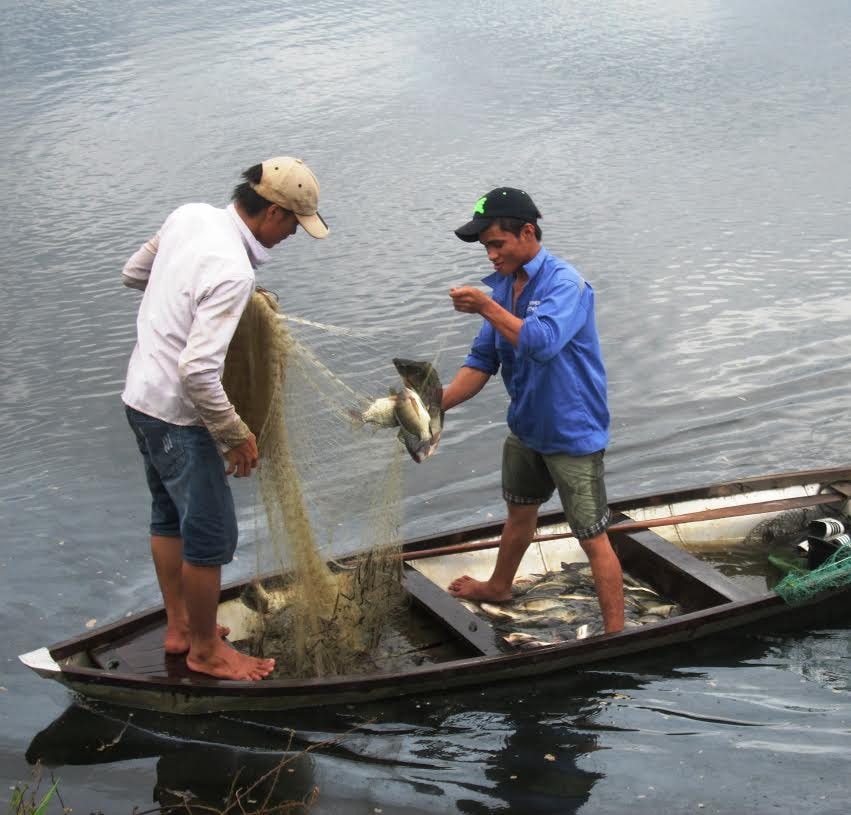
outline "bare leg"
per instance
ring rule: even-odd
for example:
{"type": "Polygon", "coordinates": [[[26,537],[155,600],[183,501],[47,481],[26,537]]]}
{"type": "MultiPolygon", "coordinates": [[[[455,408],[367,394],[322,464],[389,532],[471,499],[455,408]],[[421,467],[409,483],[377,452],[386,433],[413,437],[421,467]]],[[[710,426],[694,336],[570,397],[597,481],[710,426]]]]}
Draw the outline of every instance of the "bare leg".
{"type": "Polygon", "coordinates": [[[151,535],[151,551],[167,617],[167,626],[164,646],[166,653],[182,653],[188,649],[188,619],[184,601],[182,580],[183,546],[181,538],[151,535]]]}
{"type": "Polygon", "coordinates": [[[518,504],[508,503],[508,517],[503,529],[494,571],[488,581],[479,581],[465,575],[453,581],[448,588],[449,593],[457,597],[478,600],[505,601],[512,598],[511,587],[518,568],[537,528],[538,504],[518,504]]]}
{"type": "Polygon", "coordinates": [[[238,680],[258,680],[264,678],[274,669],[275,661],[271,659],[260,659],[242,654],[221,639],[217,632],[216,616],[220,594],[221,566],[198,566],[184,562],[182,569],[182,580],[190,632],[190,646],[186,661],[190,669],[220,678],[238,680]]]}
{"type": "MultiPolygon", "coordinates": [[[[188,616],[184,598],[182,573],[183,565],[183,545],[181,537],[151,536],[151,550],[167,617],[167,626],[164,647],[165,653],[176,654],[184,653],[189,650],[190,645],[188,616]]],[[[223,625],[216,628],[219,637],[226,637],[230,630],[223,625]]]]}
{"type": "Polygon", "coordinates": [[[606,633],[616,633],[624,628],[624,601],[622,568],[605,532],[600,535],[580,542],[582,547],[588,558],[593,574],[597,594],[606,633]]]}

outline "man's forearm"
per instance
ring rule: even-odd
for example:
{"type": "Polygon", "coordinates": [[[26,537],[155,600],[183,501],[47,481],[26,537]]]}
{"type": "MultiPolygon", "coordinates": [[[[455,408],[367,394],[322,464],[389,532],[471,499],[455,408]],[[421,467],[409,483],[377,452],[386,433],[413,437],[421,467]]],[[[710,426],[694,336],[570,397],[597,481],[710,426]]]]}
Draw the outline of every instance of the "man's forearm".
{"type": "Polygon", "coordinates": [[[523,321],[505,309],[492,299],[489,299],[480,312],[483,318],[489,321],[495,330],[511,343],[516,348],[519,341],[519,334],[523,325],[523,321]]]}
{"type": "Polygon", "coordinates": [[[237,447],[246,441],[251,431],[235,410],[221,385],[221,381],[215,372],[201,372],[187,375],[181,370],[183,385],[187,395],[193,403],[204,424],[223,449],[227,450],[237,447]]]}
{"type": "Polygon", "coordinates": [[[452,382],[444,388],[441,406],[444,412],[473,397],[482,389],[491,376],[483,371],[468,367],[462,367],[458,372],[452,382]]]}
{"type": "Polygon", "coordinates": [[[159,245],[159,232],[137,250],[128,260],[122,271],[122,278],[125,286],[144,291],[147,285],[159,245]]]}

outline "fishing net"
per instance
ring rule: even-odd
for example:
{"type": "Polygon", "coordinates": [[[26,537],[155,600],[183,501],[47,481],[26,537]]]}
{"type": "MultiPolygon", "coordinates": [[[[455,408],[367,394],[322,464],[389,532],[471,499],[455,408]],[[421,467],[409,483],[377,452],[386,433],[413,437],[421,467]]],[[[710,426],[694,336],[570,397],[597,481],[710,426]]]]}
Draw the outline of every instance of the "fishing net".
{"type": "Polygon", "coordinates": [[[791,570],[773,589],[789,605],[800,604],[824,592],[835,590],[851,584],[851,544],[844,543],[818,567],[810,571],[791,570]]]}
{"type": "Polygon", "coordinates": [[[229,349],[222,381],[233,404],[257,437],[260,456],[257,481],[263,512],[257,513],[258,573],[273,569],[281,574],[280,588],[268,592],[256,582],[248,602],[258,613],[250,651],[277,659],[276,676],[311,677],[355,673],[372,663],[383,638],[405,604],[401,581],[400,537],[405,449],[393,432],[371,430],[352,418],[376,396],[376,358],[388,360],[386,383],[398,382],[387,348],[378,357],[372,337],[368,364],[349,363],[346,382],[319,359],[319,354],[330,346],[329,336],[350,346],[356,335],[343,329],[281,317],[274,296],[260,290],[251,298],[229,349]],[[350,568],[328,566],[329,552],[343,549],[369,552],[350,568]]]}
{"type": "Polygon", "coordinates": [[[744,548],[758,551],[763,547],[771,547],[766,553],[767,561],[784,576],[772,589],[788,604],[794,605],[802,603],[824,592],[839,589],[851,584],[851,545],[841,545],[846,536],[841,537],[836,533],[844,529],[844,520],[823,517],[824,510],[821,506],[785,511],[756,524],[743,541],[744,548]],[[812,560],[812,548],[817,545],[833,552],[821,563],[812,560]],[[805,550],[799,545],[806,541],[811,558],[804,557],[805,550]],[[832,530],[834,534],[823,537],[832,530]],[[808,563],[817,567],[809,568],[808,563]]]}
{"type": "Polygon", "coordinates": [[[762,521],[754,526],[744,539],[743,546],[747,548],[759,544],[776,544],[785,540],[802,539],[806,538],[806,531],[809,523],[823,513],[823,509],[818,507],[788,510],[777,514],[762,521]]]}

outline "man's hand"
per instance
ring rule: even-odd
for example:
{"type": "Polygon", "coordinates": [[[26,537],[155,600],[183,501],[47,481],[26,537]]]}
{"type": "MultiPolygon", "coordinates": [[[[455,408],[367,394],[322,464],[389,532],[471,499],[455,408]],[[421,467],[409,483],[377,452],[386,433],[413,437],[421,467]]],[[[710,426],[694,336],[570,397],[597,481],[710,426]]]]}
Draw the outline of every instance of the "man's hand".
{"type": "Polygon", "coordinates": [[[479,314],[491,324],[493,328],[509,341],[516,348],[518,344],[519,334],[523,321],[505,309],[483,291],[471,286],[465,286],[451,289],[449,293],[456,311],[479,314]]]}
{"type": "Polygon", "coordinates": [[[472,286],[464,286],[462,287],[452,288],[449,293],[456,311],[481,314],[484,308],[491,302],[491,298],[484,292],[472,286]]]}
{"type": "Polygon", "coordinates": [[[248,439],[240,445],[227,451],[224,455],[227,463],[226,471],[226,475],[233,475],[238,478],[250,476],[253,469],[257,467],[259,455],[254,434],[250,433],[248,439]]]}

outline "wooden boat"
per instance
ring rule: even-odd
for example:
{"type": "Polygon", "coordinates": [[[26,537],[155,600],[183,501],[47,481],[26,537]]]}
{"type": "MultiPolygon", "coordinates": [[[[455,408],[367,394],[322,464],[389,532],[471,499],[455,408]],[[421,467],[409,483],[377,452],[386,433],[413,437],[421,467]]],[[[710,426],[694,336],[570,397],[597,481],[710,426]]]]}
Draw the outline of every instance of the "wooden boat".
{"type": "MultiPolygon", "coordinates": [[[[396,670],[314,679],[279,679],[250,682],[216,680],[188,671],[182,658],[166,657],[162,650],[164,609],[153,609],[19,657],[39,675],[59,681],[81,695],[120,705],[186,714],[222,711],[290,709],[434,692],[568,670],[573,667],[717,635],[747,626],[772,630],[841,623],[851,615],[851,585],[842,586],[790,607],[771,588],[780,575],[767,561],[765,545],[754,555],[745,537],[758,524],[795,512],[803,519],[826,516],[846,519],[851,493],[851,467],[762,476],[612,502],[613,523],[609,533],[628,578],[639,581],[680,608],[679,615],[626,629],[621,632],[513,648],[487,617],[449,595],[444,589],[451,578],[465,573],[486,576],[492,569],[501,522],[408,541],[403,548],[405,586],[412,600],[409,614],[411,623],[429,632],[419,640],[419,664],[396,670]],[[723,565],[731,559],[750,562],[747,570],[723,565]]],[[[522,563],[517,577],[554,572],[584,556],[558,512],[542,515],[539,532],[522,563]]],[[[242,599],[247,581],[223,588],[218,620],[231,627],[231,640],[239,641],[255,613],[242,599]]],[[[271,591],[281,576],[264,578],[271,591]]]]}

